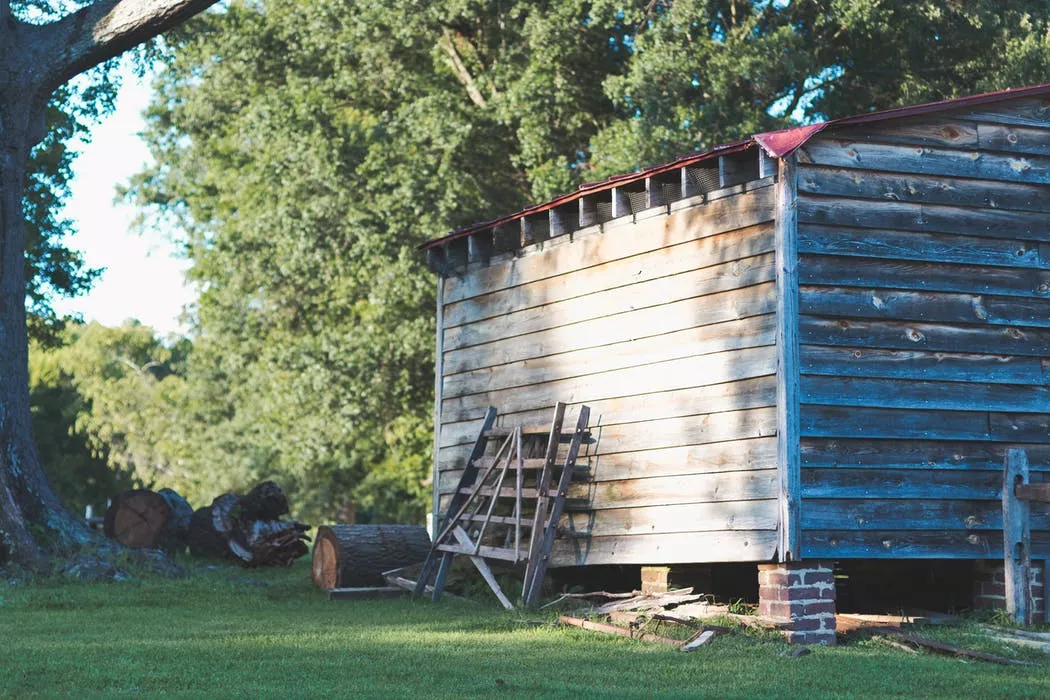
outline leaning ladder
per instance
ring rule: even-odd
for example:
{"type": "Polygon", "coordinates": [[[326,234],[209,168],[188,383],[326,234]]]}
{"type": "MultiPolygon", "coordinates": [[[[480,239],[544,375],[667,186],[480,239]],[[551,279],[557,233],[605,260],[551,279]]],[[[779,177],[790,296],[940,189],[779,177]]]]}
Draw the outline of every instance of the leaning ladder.
{"type": "Polygon", "coordinates": [[[582,405],[574,432],[562,430],[566,405],[558,402],[549,429],[518,426],[495,427],[496,408],[490,407],[461,477],[439,526],[415,588],[414,598],[422,595],[436,566],[432,597],[435,601],[441,596],[452,560],[457,555],[467,556],[505,608],[510,609],[514,606],[502,590],[486,560],[506,561],[515,564],[526,562],[521,599],[526,607],[537,601],[550,558],[550,554],[581,444],[588,433],[589,408],[582,405]],[[523,436],[547,435],[547,446],[543,458],[531,459],[524,457],[523,436]],[[568,442],[568,448],[559,468],[559,447],[568,442]],[[488,454],[493,443],[497,446],[494,453],[488,454]]]}

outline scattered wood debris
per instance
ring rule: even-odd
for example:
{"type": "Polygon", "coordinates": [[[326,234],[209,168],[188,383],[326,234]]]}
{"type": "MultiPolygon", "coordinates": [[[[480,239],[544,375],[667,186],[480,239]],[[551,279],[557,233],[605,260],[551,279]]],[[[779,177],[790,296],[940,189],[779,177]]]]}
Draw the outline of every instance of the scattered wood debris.
{"type": "Polygon", "coordinates": [[[982,625],[980,629],[992,635],[993,639],[1000,642],[1037,650],[1050,655],[1050,633],[1041,633],[1009,628],[982,625]]]}
{"type": "Polygon", "coordinates": [[[682,651],[688,652],[693,651],[709,643],[714,638],[716,631],[712,629],[700,630],[696,635],[681,646],[682,651]]]}
{"type": "Polygon", "coordinates": [[[660,611],[686,603],[699,601],[704,595],[692,593],[693,588],[685,588],[661,594],[642,594],[623,600],[615,600],[599,607],[596,612],[600,614],[605,614],[615,611],[660,611]]]}
{"type": "Polygon", "coordinates": [[[613,635],[637,639],[644,641],[679,647],[684,643],[680,640],[642,632],[636,630],[569,616],[559,616],[558,620],[563,624],[578,627],[592,631],[613,635]]]}
{"type": "Polygon", "coordinates": [[[961,647],[906,633],[897,629],[887,628],[883,633],[896,639],[917,646],[939,652],[1003,665],[1028,666],[1035,665],[1029,662],[1013,659],[961,647]]]}

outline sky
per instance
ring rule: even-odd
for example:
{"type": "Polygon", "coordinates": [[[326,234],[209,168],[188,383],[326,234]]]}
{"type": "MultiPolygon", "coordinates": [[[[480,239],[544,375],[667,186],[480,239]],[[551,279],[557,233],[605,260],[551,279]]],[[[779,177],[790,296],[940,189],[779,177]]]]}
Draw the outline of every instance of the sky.
{"type": "Polygon", "coordinates": [[[125,61],[122,72],[124,80],[117,99],[115,112],[92,129],[91,141],[78,147],[82,154],[75,161],[71,197],[65,207],[65,214],[75,222],[79,233],[65,241],[68,247],[82,251],[88,267],[105,268],[90,294],[70,300],[56,300],[55,309],[61,313],[79,312],[87,320],[115,326],[132,317],[152,327],[163,337],[186,330],[179,318],[183,307],[194,299],[193,290],[183,283],[183,273],[189,262],[176,257],[176,248],[156,232],[139,235],[130,225],[137,211],[132,206],[114,201],[117,185],[125,182],[149,160],[148,148],[138,135],[145,128],[142,114],[148,105],[150,96],[149,78],[137,78],[125,61]]]}

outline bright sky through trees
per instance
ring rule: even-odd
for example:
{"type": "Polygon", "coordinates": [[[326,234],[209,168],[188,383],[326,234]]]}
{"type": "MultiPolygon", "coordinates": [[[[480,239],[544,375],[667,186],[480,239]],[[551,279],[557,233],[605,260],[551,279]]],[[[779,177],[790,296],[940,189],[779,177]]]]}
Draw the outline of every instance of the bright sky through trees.
{"type": "Polygon", "coordinates": [[[121,72],[123,80],[114,113],[92,129],[92,142],[78,146],[82,153],[74,163],[75,178],[72,183],[72,195],[64,210],[76,223],[79,233],[68,241],[69,247],[83,251],[88,266],[106,268],[90,294],[79,298],[57,300],[55,306],[60,313],[80,312],[88,322],[93,320],[108,325],[118,325],[125,319],[136,318],[164,336],[184,329],[178,318],[184,305],[193,299],[193,290],[183,284],[182,272],[188,263],[175,257],[175,247],[157,234],[138,235],[130,226],[136,213],[134,207],[115,200],[115,187],[140,170],[149,157],[147,147],[137,134],[143,129],[142,113],[150,99],[149,78],[136,77],[125,59],[121,72]]]}

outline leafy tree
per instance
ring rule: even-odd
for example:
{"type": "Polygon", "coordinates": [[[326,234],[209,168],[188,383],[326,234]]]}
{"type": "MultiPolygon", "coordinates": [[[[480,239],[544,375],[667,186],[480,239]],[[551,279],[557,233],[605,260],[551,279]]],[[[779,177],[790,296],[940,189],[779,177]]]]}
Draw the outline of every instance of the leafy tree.
{"type": "MultiPolygon", "coordinates": [[[[34,291],[27,278],[27,266],[46,289],[49,277],[60,287],[70,282],[67,273],[78,267],[59,256],[34,260],[34,252],[48,246],[48,226],[26,229],[24,217],[36,207],[52,206],[56,192],[48,189],[48,176],[36,179],[26,198],[27,164],[35,145],[45,142],[40,157],[49,151],[51,162],[42,171],[62,174],[64,159],[48,146],[49,128],[65,121],[48,113],[53,97],[69,80],[176,25],[213,4],[215,0],[95,0],[91,2],[53,2],[46,0],[0,0],[0,153],[0,561],[9,557],[26,564],[41,565],[47,548],[59,551],[94,541],[94,535],[61,504],[43,473],[32,437],[29,394],[26,294],[34,291]],[[46,542],[39,542],[33,531],[43,531],[46,542]]],[[[91,90],[78,94],[90,104],[91,90]]]]}

